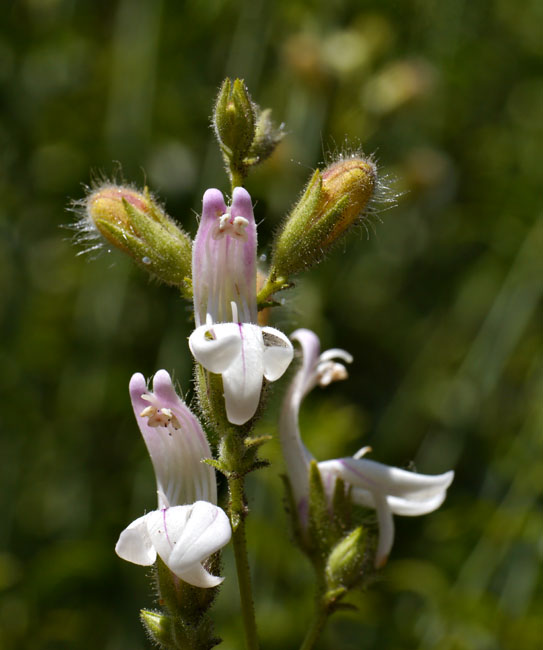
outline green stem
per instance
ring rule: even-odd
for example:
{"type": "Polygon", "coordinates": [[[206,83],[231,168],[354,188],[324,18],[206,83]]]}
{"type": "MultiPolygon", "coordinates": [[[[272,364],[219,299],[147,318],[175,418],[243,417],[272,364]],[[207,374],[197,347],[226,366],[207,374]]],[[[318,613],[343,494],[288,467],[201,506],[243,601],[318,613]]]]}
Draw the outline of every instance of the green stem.
{"type": "Polygon", "coordinates": [[[244,174],[240,171],[231,165],[229,168],[230,173],[231,187],[233,193],[235,187],[239,186],[243,186],[244,178],[244,174]]]}
{"type": "Polygon", "coordinates": [[[329,608],[321,601],[317,601],[317,605],[313,620],[309,628],[302,644],[299,650],[311,650],[317,641],[324,627],[330,612],[329,608]]]}
{"type": "Polygon", "coordinates": [[[292,285],[283,277],[275,278],[271,272],[270,275],[267,279],[264,285],[258,293],[257,298],[257,302],[259,307],[271,296],[275,293],[283,289],[288,288],[292,285]]]}
{"type": "Polygon", "coordinates": [[[245,632],[247,650],[258,650],[259,646],[257,631],[250,573],[247,550],[245,531],[245,502],[243,485],[244,481],[243,477],[234,477],[229,479],[229,484],[231,501],[230,506],[230,515],[233,532],[232,536],[241,602],[242,616],[245,632]]]}

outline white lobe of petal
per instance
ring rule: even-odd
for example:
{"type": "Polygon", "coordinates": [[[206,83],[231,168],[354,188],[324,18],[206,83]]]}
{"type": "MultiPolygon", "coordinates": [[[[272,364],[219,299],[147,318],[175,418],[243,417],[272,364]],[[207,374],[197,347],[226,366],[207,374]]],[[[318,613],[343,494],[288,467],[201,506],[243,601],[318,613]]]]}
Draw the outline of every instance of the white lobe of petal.
{"type": "Polygon", "coordinates": [[[197,328],[189,337],[189,347],[196,360],[205,368],[211,372],[219,374],[228,369],[241,352],[242,343],[238,324],[232,323],[220,323],[210,327],[204,325],[197,328]]]}
{"type": "Polygon", "coordinates": [[[155,562],[157,554],[148,532],[146,520],[148,514],[132,522],[121,534],[115,547],[115,551],[120,558],[133,563],[144,566],[150,566],[155,562]]]}
{"type": "Polygon", "coordinates": [[[379,529],[379,536],[375,559],[375,568],[381,568],[385,565],[393,545],[394,537],[394,524],[392,512],[385,498],[375,495],[376,511],[379,529]]]}
{"type": "Polygon", "coordinates": [[[178,576],[187,583],[200,588],[211,588],[219,585],[224,581],[224,577],[211,575],[201,564],[195,564],[184,568],[178,576]]]}
{"type": "Polygon", "coordinates": [[[423,501],[444,493],[453,480],[454,472],[450,471],[440,475],[426,475],[404,470],[366,459],[343,458],[332,462],[336,463],[335,467],[337,474],[342,476],[344,480],[355,485],[372,490],[376,490],[387,495],[405,498],[414,501],[423,501]]]}
{"type": "Polygon", "coordinates": [[[147,525],[150,538],[158,554],[171,571],[186,582],[195,586],[207,588],[218,584],[222,580],[208,573],[201,564],[208,557],[228,543],[231,537],[231,530],[228,518],[223,510],[205,501],[198,501],[191,505],[179,506],[152,512],[147,515],[147,525]]]}
{"type": "Polygon", "coordinates": [[[446,497],[446,491],[444,490],[434,496],[420,500],[390,496],[387,497],[387,501],[393,513],[397,515],[406,516],[418,516],[428,514],[438,509],[442,504],[446,497]]]}
{"type": "Polygon", "coordinates": [[[239,355],[229,367],[222,373],[226,412],[228,420],[233,424],[240,425],[248,421],[255,413],[259,405],[263,378],[263,361],[264,345],[261,328],[257,325],[243,323],[234,327],[239,328],[241,344],[241,350],[239,355]]]}
{"type": "Polygon", "coordinates": [[[265,378],[269,381],[276,381],[283,375],[292,361],[294,352],[293,347],[288,337],[278,330],[270,327],[262,328],[264,344],[263,361],[263,370],[265,378]]]}

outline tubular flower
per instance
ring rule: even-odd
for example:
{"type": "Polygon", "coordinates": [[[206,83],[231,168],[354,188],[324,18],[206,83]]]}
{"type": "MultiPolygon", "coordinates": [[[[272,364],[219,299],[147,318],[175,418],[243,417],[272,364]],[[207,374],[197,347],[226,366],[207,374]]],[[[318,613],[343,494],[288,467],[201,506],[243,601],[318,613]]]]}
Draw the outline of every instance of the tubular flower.
{"type": "MultiPolygon", "coordinates": [[[[450,471],[440,475],[424,475],[389,466],[363,458],[371,449],[365,446],[351,458],[343,458],[319,462],[318,467],[327,496],[331,503],[336,479],[341,478],[351,489],[353,502],[376,510],[379,527],[379,538],[375,560],[376,567],[381,567],[385,564],[393,544],[394,534],[393,515],[415,516],[426,514],[435,510],[442,504],[455,473],[450,471]]],[[[316,385],[325,386],[333,381],[347,378],[346,367],[333,359],[351,362],[353,358],[347,352],[337,349],[329,350],[321,354],[319,339],[313,332],[305,329],[298,329],[290,336],[302,346],[303,359],[302,366],[294,378],[283,404],[279,428],[282,448],[289,477],[301,520],[305,524],[309,491],[308,472],[313,457],[302,442],[298,422],[299,410],[303,399],[316,385]]]]}
{"type": "Polygon", "coordinates": [[[287,368],[293,356],[292,344],[284,334],[277,329],[257,326],[256,275],[256,228],[250,195],[242,187],[235,187],[233,195],[232,205],[227,208],[220,190],[210,189],[204,194],[202,216],[193,248],[193,286],[196,329],[189,338],[189,347],[196,360],[210,372],[222,375],[227,417],[232,424],[241,425],[253,416],[259,404],[263,380],[274,381],[280,378],[287,368]]]}
{"type": "Polygon", "coordinates": [[[209,574],[201,563],[227,543],[232,535],[228,516],[216,505],[217,491],[214,469],[201,461],[211,457],[211,450],[200,423],[176,393],[169,375],[164,369],[155,373],[152,392],[148,390],[143,376],[137,372],[130,381],[130,394],[135,415],[153,464],[157,483],[158,509],[135,520],[121,533],[115,549],[118,555],[125,560],[145,566],[153,565],[158,554],[173,573],[186,582],[198,587],[212,587],[221,583],[223,578],[209,574]]]}

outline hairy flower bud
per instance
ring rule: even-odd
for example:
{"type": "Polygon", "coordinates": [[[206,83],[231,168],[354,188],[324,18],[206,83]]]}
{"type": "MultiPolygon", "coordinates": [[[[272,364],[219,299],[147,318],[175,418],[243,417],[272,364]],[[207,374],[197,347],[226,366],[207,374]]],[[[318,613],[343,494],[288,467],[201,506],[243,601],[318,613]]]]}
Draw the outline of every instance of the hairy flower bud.
{"type": "Polygon", "coordinates": [[[156,643],[161,645],[161,647],[172,647],[175,640],[175,621],[173,617],[159,612],[142,609],[140,613],[140,618],[142,623],[150,638],[156,643]]]}
{"type": "Polygon", "coordinates": [[[248,152],[255,137],[256,116],[257,110],[251,99],[243,80],[237,79],[233,82],[227,77],[223,82],[216,101],[213,119],[213,125],[224,155],[236,166],[240,164],[248,152]]]}
{"type": "Polygon", "coordinates": [[[349,158],[339,160],[322,171],[317,170],[310,180],[303,195],[286,220],[275,243],[270,274],[271,279],[287,281],[290,276],[321,261],[330,248],[351,226],[357,222],[366,209],[375,191],[377,183],[376,165],[370,160],[355,155],[349,158]]]}
{"type": "Polygon", "coordinates": [[[179,286],[185,293],[189,293],[186,281],[191,276],[191,241],[188,235],[175,224],[152,198],[147,188],[141,193],[129,187],[110,185],[105,185],[90,193],[85,202],[87,225],[91,226],[112,244],[132,257],[139,265],[166,283],[179,286]]]}
{"type": "Polygon", "coordinates": [[[226,168],[232,182],[233,187],[240,185],[251,167],[260,163],[270,156],[284,135],[283,126],[275,127],[272,121],[270,109],[261,110],[252,100],[244,81],[240,79],[232,81],[226,78],[219,91],[215,105],[213,117],[213,127],[222,152],[226,168]]]}
{"type": "Polygon", "coordinates": [[[347,535],[336,544],[329,555],[326,566],[326,575],[328,583],[332,587],[343,587],[348,588],[352,586],[361,579],[365,552],[367,541],[367,535],[365,530],[360,525],[347,535]]]}

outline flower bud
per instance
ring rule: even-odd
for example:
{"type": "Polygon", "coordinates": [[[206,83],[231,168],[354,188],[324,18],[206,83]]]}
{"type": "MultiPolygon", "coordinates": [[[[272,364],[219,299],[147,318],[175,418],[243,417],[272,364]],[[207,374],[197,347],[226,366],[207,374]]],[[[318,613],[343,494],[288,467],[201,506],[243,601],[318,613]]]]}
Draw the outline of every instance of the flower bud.
{"type": "Polygon", "coordinates": [[[326,564],[326,577],[330,588],[344,587],[348,588],[355,585],[362,577],[362,571],[364,563],[364,558],[367,540],[367,535],[363,527],[359,526],[339,541],[331,551],[326,564]]]}
{"type": "Polygon", "coordinates": [[[243,80],[237,79],[233,82],[227,78],[221,86],[216,102],[213,117],[213,125],[223,156],[226,168],[234,187],[242,184],[243,179],[247,176],[249,168],[262,162],[270,156],[284,135],[283,126],[275,127],[271,119],[271,109],[261,110],[252,100],[243,80]]]}
{"type": "Polygon", "coordinates": [[[217,137],[226,160],[231,164],[237,167],[241,165],[250,148],[255,136],[256,108],[249,95],[247,88],[242,80],[236,79],[233,83],[227,77],[222,84],[216,101],[213,119],[213,123],[217,137]]]}
{"type": "Polygon", "coordinates": [[[357,223],[368,206],[376,190],[377,180],[376,166],[371,160],[356,156],[338,160],[323,171],[317,170],[310,180],[303,195],[286,220],[275,243],[269,279],[276,284],[278,289],[288,281],[289,276],[320,262],[331,247],[353,224],[357,223]]]}
{"type": "Polygon", "coordinates": [[[175,634],[174,630],[175,624],[174,619],[170,616],[158,612],[142,609],[140,613],[140,619],[146,631],[151,639],[162,647],[172,647],[175,640],[175,634]]]}
{"type": "Polygon", "coordinates": [[[141,266],[164,282],[181,287],[185,293],[189,293],[187,282],[191,275],[191,240],[185,232],[176,226],[159,205],[152,198],[146,187],[143,193],[128,187],[109,185],[105,185],[92,192],[85,201],[87,222],[112,244],[129,255],[141,266]]]}

